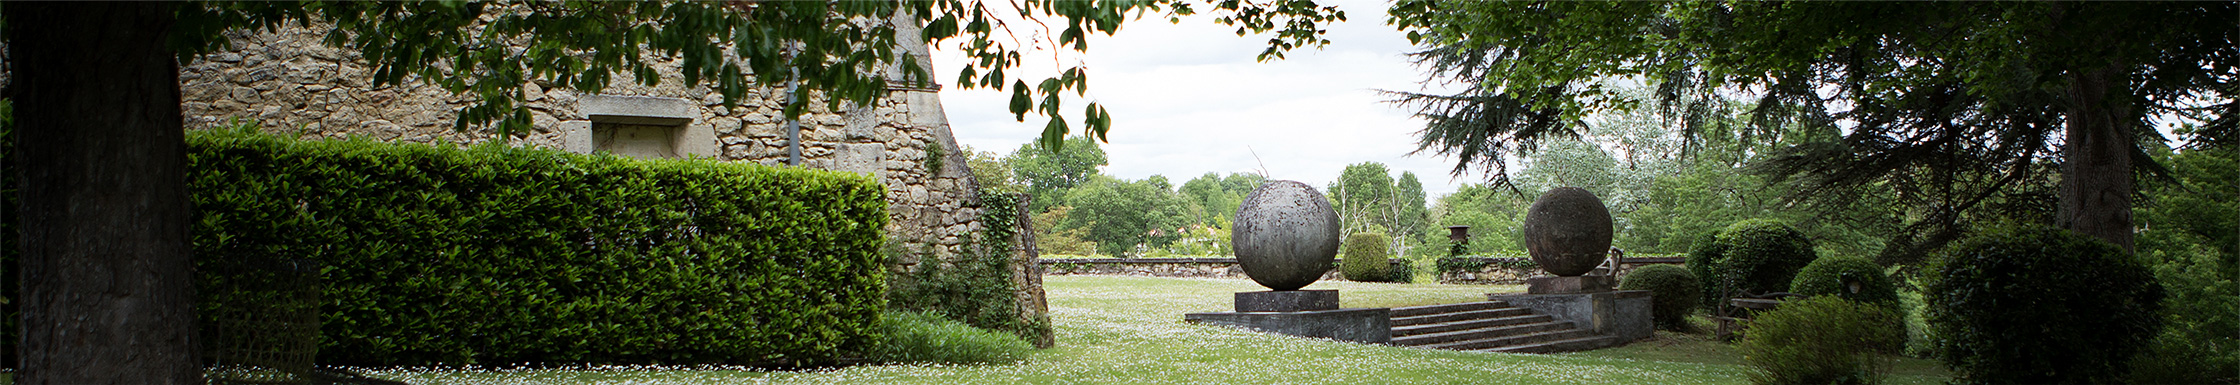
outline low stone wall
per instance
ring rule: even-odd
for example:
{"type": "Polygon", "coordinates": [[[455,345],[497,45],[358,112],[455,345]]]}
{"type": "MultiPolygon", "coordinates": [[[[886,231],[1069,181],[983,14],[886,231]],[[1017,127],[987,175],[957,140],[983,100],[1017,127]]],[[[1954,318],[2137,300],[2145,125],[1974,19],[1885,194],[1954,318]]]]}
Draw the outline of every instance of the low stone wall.
{"type": "MultiPolygon", "coordinates": [[[[1077,259],[1041,259],[1038,266],[1044,275],[1111,275],[1198,278],[1247,278],[1235,258],[1081,258],[1077,259]]],[[[1331,281],[1345,280],[1334,264],[1332,270],[1325,273],[1320,280],[1331,281]]]]}
{"type": "MultiPolygon", "coordinates": [[[[1518,257],[1455,257],[1442,259],[1436,271],[1438,283],[1453,284],[1515,285],[1524,283],[1526,278],[1544,274],[1540,268],[1528,258],[1518,257]]],[[[1653,264],[1684,264],[1684,257],[1639,257],[1621,259],[1617,275],[1621,277],[1642,266],[1653,264]]]]}

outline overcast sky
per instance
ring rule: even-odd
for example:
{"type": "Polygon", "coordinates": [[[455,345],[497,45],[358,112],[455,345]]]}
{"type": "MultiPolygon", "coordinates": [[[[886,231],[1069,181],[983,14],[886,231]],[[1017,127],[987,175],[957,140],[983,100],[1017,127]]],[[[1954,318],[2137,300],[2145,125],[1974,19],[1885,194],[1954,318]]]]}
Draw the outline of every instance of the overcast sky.
{"type": "MultiPolygon", "coordinates": [[[[1177,185],[1208,172],[1254,172],[1263,165],[1273,178],[1303,181],[1319,188],[1334,180],[1346,164],[1374,161],[1386,164],[1396,178],[1402,170],[1415,172],[1431,198],[1453,191],[1457,185],[1482,181],[1477,172],[1451,179],[1452,158],[1425,155],[1409,156],[1423,122],[1383,100],[1376,90],[1420,90],[1421,72],[1410,66],[1403,54],[1412,48],[1403,34],[1384,24],[1386,3],[1373,1],[1336,1],[1350,20],[1325,27],[1332,43],[1322,50],[1296,49],[1283,60],[1263,63],[1253,60],[1265,45],[1267,35],[1235,36],[1233,27],[1221,26],[1202,13],[1172,25],[1162,18],[1129,21],[1116,36],[1093,35],[1088,45],[1089,99],[1106,106],[1115,119],[1105,145],[1110,161],[1103,173],[1130,180],[1163,174],[1177,185]]],[[[963,90],[947,83],[941,97],[957,140],[976,149],[1005,154],[1039,137],[1045,118],[1029,114],[1026,122],[1017,122],[1007,110],[1009,93],[986,89],[963,90]]],[[[1061,69],[1049,53],[1025,54],[1026,64],[1010,76],[1034,83],[1061,69]]],[[[953,83],[963,57],[942,51],[951,41],[936,47],[936,79],[953,83]]],[[[1086,100],[1072,99],[1062,106],[1077,134],[1080,130],[1079,113],[1086,100]]]]}

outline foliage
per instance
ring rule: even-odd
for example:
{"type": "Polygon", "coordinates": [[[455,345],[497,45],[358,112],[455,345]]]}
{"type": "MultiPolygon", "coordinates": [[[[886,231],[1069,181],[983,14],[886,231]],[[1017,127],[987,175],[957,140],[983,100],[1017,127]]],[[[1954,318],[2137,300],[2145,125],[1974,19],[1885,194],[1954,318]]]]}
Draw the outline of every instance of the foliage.
{"type": "Polygon", "coordinates": [[[1094,255],[1097,251],[1097,243],[1084,240],[1086,230],[1082,228],[1061,229],[1060,224],[1065,222],[1073,209],[1068,206],[1053,206],[1048,211],[1032,215],[1033,228],[1037,235],[1036,246],[1045,254],[1076,255],[1094,255]]]}
{"type": "Polygon", "coordinates": [[[2123,380],[2135,352],[2142,350],[2161,329],[2164,289],[2140,262],[2112,244],[2059,229],[2035,226],[2006,226],[1959,242],[1932,265],[1931,280],[1925,289],[1928,317],[1938,357],[1969,383],[2109,383],[2123,380]]]}
{"type": "Polygon", "coordinates": [[[1619,290],[1646,290],[1651,292],[1652,300],[1652,318],[1659,328],[1677,331],[1685,331],[1688,327],[1686,318],[1696,309],[1701,287],[1697,277],[1686,269],[1679,266],[1663,264],[1638,267],[1625,276],[1618,286],[1619,290]]]}
{"type": "MultiPolygon", "coordinates": [[[[303,142],[261,135],[243,129],[190,132],[190,189],[197,214],[191,235],[197,262],[208,267],[242,258],[310,258],[324,264],[322,363],[360,365],[571,363],[692,363],[787,364],[819,362],[875,341],[877,314],[885,306],[879,231],[887,223],[882,187],[861,175],[702,161],[647,161],[486,145],[463,150],[358,140],[303,142]]],[[[203,274],[199,287],[216,288],[225,277],[203,274]]],[[[204,301],[203,314],[231,304],[204,301]]]]}
{"type": "Polygon", "coordinates": [[[1763,294],[1788,290],[1797,273],[1818,257],[1810,240],[1785,222],[1762,219],[1753,219],[1735,223],[1711,238],[1707,243],[1699,240],[1698,249],[1691,251],[1687,261],[1690,270],[1698,274],[1703,283],[1708,307],[1716,308],[1727,298],[1740,294],[1763,294]]]}
{"type": "Polygon", "coordinates": [[[1406,283],[1411,283],[1415,282],[1416,278],[1414,262],[1402,259],[1395,259],[1391,261],[1400,262],[1389,265],[1389,269],[1384,278],[1383,282],[1406,283]]]}
{"type": "Polygon", "coordinates": [[[1008,158],[991,151],[978,151],[968,145],[963,149],[967,165],[976,182],[982,190],[994,193],[1026,193],[1026,187],[1015,180],[1008,158]]]}
{"type": "Polygon", "coordinates": [[[915,271],[899,271],[891,274],[891,289],[886,293],[889,308],[936,314],[980,328],[1009,333],[1041,345],[1050,338],[1047,317],[1027,317],[1016,296],[1019,289],[1013,280],[1014,238],[1021,227],[1019,208],[1028,197],[1023,194],[1001,194],[983,191],[980,195],[982,202],[981,231],[974,235],[968,252],[973,254],[949,260],[922,259],[915,271]]]}
{"type": "Polygon", "coordinates": [[[1390,273],[1388,260],[1390,255],[1385,247],[1389,240],[1386,235],[1379,233],[1354,233],[1346,238],[1342,246],[1340,269],[1347,280],[1362,282],[1380,282],[1386,280],[1386,275],[1390,273]]]}
{"type": "Polygon", "coordinates": [[[1186,225],[1193,222],[1193,211],[1185,198],[1172,190],[1163,177],[1155,176],[1139,181],[1124,181],[1101,176],[1068,192],[1066,200],[1074,206],[1059,228],[1086,230],[1084,239],[1097,243],[1097,252],[1116,256],[1132,254],[1139,244],[1150,249],[1163,248],[1180,237],[1186,225]]]}
{"type": "Polygon", "coordinates": [[[1413,54],[1432,82],[1460,85],[1454,94],[1387,93],[1426,119],[1417,150],[1457,156],[1456,175],[1477,166],[1499,185],[1508,181],[1510,159],[1591,130],[1585,117],[1642,107],[1668,111],[1684,139],[1723,129],[1715,117],[1737,112],[1721,95],[1757,94],[1741,132],[1759,142],[1785,143],[1752,171],[1799,187],[1784,195],[1789,200],[1837,206],[1865,197],[1888,196],[1912,214],[1877,261],[1908,264],[1966,233],[1979,217],[2009,217],[2015,211],[2054,213],[2053,182],[2067,183],[2073,193],[2060,195],[2060,215],[2096,218],[2062,222],[2094,227],[2096,235],[2128,245],[2131,229],[2121,203],[2087,203],[2086,196],[2132,195],[2131,174],[2159,168],[2140,151],[2161,138],[2144,124],[2158,116],[2205,123],[2195,142],[2220,143],[2237,140],[2240,106],[2230,69],[2240,66],[2233,3],[1949,3],[1921,4],[1836,2],[1454,2],[1411,0],[1394,3],[1390,19],[1424,50],[1413,54]],[[1646,99],[1611,90],[1611,81],[1640,82],[1658,91],[1646,99]],[[2087,164],[2083,154],[2118,154],[2089,161],[2106,167],[2054,167],[2087,164]]]}
{"type": "Polygon", "coordinates": [[[1776,309],[1762,313],[1750,322],[1738,347],[1751,369],[1749,376],[1753,384],[1880,384],[1887,378],[1893,354],[1902,348],[1904,335],[1898,316],[1884,306],[1865,304],[1834,297],[1824,296],[1786,302],[1776,309]]]}
{"type": "Polygon", "coordinates": [[[1884,272],[1882,267],[1864,259],[1849,257],[1825,257],[1814,260],[1797,273],[1789,288],[1789,292],[1809,296],[1831,295],[1857,302],[1895,308],[1900,304],[1893,280],[1884,272]]]}
{"type": "Polygon", "coordinates": [[[1086,137],[1067,138],[1062,148],[1039,147],[1032,144],[1024,144],[1009,154],[1008,160],[1017,181],[1027,187],[1027,191],[1037,198],[1030,210],[1041,212],[1052,206],[1069,205],[1064,200],[1072,189],[1090,182],[1100,175],[1099,167],[1108,164],[1106,154],[1095,142],[1086,137]]]}
{"type": "Polygon", "coordinates": [[[2175,154],[2162,154],[2172,166],[2174,179],[2148,187],[2150,203],[2136,209],[2138,221],[2148,229],[2139,235],[2140,256],[2151,264],[2157,279],[2168,291],[2163,332],[2135,359],[2131,383],[2240,383],[2240,377],[2240,319],[2231,315],[2240,314],[2240,250],[2240,229],[2235,229],[2240,203],[2240,153],[2222,148],[2189,149],[2175,154]]]}
{"type": "Polygon", "coordinates": [[[965,364],[1008,364],[1020,361],[1033,351],[1033,347],[1016,335],[981,329],[931,313],[890,311],[884,314],[880,323],[880,331],[885,338],[866,352],[864,358],[872,362],[891,363],[965,364]]]}
{"type": "Polygon", "coordinates": [[[1187,181],[1178,189],[1205,213],[1205,219],[1199,223],[1218,229],[1228,229],[1244,199],[1266,179],[1256,174],[1232,173],[1225,178],[1210,172],[1199,177],[1187,181]]]}

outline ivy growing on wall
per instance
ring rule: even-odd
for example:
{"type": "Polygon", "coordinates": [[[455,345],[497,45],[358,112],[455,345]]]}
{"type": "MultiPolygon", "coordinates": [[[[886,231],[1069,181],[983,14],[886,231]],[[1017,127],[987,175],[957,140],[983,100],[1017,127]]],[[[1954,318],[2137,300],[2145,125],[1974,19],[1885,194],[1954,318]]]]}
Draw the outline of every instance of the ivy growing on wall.
{"type": "MultiPolygon", "coordinates": [[[[915,271],[900,271],[890,275],[889,308],[934,313],[981,328],[1009,332],[1045,348],[1050,344],[1051,326],[1047,315],[1025,317],[1017,296],[1021,288],[1012,280],[1011,261],[1019,226],[1021,204],[1029,197],[1024,194],[981,191],[983,210],[981,217],[982,230],[970,239],[969,254],[950,261],[921,261],[915,271]]],[[[890,249],[890,253],[902,253],[908,250],[890,249]]]]}

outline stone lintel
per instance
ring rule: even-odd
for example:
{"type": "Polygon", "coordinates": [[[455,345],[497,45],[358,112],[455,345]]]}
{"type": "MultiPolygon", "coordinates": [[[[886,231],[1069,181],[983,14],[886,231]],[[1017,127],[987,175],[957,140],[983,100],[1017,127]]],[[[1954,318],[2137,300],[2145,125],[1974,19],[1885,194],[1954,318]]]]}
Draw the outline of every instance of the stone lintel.
{"type": "Polygon", "coordinates": [[[1336,290],[1290,290],[1286,291],[1260,291],[1235,293],[1234,300],[1236,312],[1287,312],[1333,310],[1338,309],[1339,295],[1336,290]]]}
{"type": "Polygon", "coordinates": [[[591,95],[580,100],[580,111],[592,121],[598,123],[670,126],[681,126],[689,123],[698,118],[698,105],[687,99],[637,96],[591,95]]]}
{"type": "Polygon", "coordinates": [[[1615,286],[1615,282],[1610,276],[1590,275],[1582,276],[1535,276],[1527,279],[1527,294],[1559,294],[1608,292],[1615,286]]]}
{"type": "Polygon", "coordinates": [[[1341,341],[1376,344],[1390,343],[1391,333],[1391,313],[1389,308],[1351,308],[1344,309],[1295,312],[1238,312],[1192,313],[1185,314],[1185,322],[1238,327],[1271,333],[1313,338],[1325,338],[1341,341]]]}

